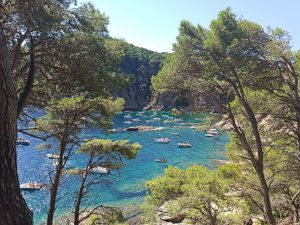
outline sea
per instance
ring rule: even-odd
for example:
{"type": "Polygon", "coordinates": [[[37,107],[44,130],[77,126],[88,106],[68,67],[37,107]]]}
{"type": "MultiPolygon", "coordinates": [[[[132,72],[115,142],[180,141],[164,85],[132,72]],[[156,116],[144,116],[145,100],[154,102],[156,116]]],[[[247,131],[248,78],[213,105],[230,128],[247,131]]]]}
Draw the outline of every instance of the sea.
{"type": "MultiPolygon", "coordinates": [[[[179,168],[184,169],[191,165],[200,164],[212,169],[216,168],[222,161],[227,159],[226,154],[226,144],[229,140],[229,133],[219,130],[220,135],[213,137],[205,137],[205,131],[200,131],[196,129],[197,125],[203,123],[206,114],[190,114],[179,116],[174,116],[170,112],[160,111],[137,111],[135,112],[124,112],[115,116],[113,132],[105,133],[96,128],[86,128],[81,135],[82,139],[101,138],[114,139],[112,140],[124,139],[128,140],[132,143],[137,142],[141,144],[142,148],[135,159],[131,160],[125,160],[122,168],[117,171],[113,171],[108,175],[103,175],[103,183],[94,185],[83,205],[89,205],[93,206],[102,205],[119,207],[124,213],[127,218],[141,213],[139,206],[143,203],[144,198],[147,193],[145,186],[145,182],[163,174],[165,168],[171,165],[179,168]],[[161,129],[145,131],[126,131],[126,128],[131,126],[152,126],[161,129]],[[160,137],[167,137],[172,140],[167,144],[161,143],[157,143],[153,140],[160,137]],[[191,148],[181,148],[177,147],[177,143],[187,141],[193,144],[191,148]],[[167,163],[155,163],[156,158],[163,158],[167,159],[167,163]],[[173,134],[179,133],[180,135],[173,134]]],[[[31,144],[28,146],[17,146],[17,153],[19,180],[21,184],[35,181],[49,185],[51,176],[55,168],[52,160],[47,158],[45,154],[57,152],[55,146],[47,150],[38,150],[37,146],[41,143],[41,140],[19,134],[19,137],[24,137],[30,140],[31,144]]],[[[71,214],[74,207],[75,194],[78,189],[80,179],[78,175],[66,174],[63,178],[60,185],[56,214],[56,218],[71,214]]],[[[23,195],[29,207],[34,212],[34,224],[39,224],[46,220],[47,210],[49,202],[49,189],[45,188],[40,190],[30,191],[23,191],[23,195]]],[[[85,157],[74,153],[66,165],[66,169],[75,168],[83,168],[85,164],[85,157]]]]}

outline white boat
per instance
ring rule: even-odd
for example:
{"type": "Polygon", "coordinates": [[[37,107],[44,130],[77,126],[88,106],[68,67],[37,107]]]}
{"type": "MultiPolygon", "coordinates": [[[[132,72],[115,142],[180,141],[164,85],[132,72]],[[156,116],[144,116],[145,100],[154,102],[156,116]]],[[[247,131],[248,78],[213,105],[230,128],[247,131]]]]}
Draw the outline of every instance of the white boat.
{"type": "Polygon", "coordinates": [[[218,135],[219,134],[217,130],[215,128],[211,128],[207,130],[206,133],[214,135],[218,135]]]}
{"type": "Polygon", "coordinates": [[[167,159],[165,158],[156,158],[155,161],[157,163],[167,163],[167,159]]]}
{"type": "Polygon", "coordinates": [[[184,121],[180,118],[176,118],[175,120],[174,118],[174,122],[179,122],[184,121]]]}
{"type": "Polygon", "coordinates": [[[38,190],[42,188],[43,186],[43,184],[36,182],[32,182],[28,183],[24,183],[20,185],[20,189],[23,190],[38,190]]]}
{"type": "Polygon", "coordinates": [[[156,121],[160,121],[161,119],[157,117],[154,117],[153,120],[156,121]]]}
{"type": "Polygon", "coordinates": [[[18,139],[17,137],[16,145],[21,146],[26,146],[30,145],[30,141],[24,138],[20,137],[18,139]]]}
{"type": "Polygon", "coordinates": [[[180,133],[178,132],[172,132],[172,135],[176,136],[180,136],[180,133]]]}
{"type": "Polygon", "coordinates": [[[167,119],[164,121],[162,122],[167,123],[173,123],[174,121],[174,119],[169,119],[171,118],[167,119]]]}
{"type": "Polygon", "coordinates": [[[110,172],[110,170],[108,168],[99,166],[97,166],[93,168],[90,170],[92,173],[97,173],[106,174],[110,172]]]}
{"type": "Polygon", "coordinates": [[[138,118],[135,118],[131,120],[134,122],[138,122],[142,121],[138,118]]]}
{"type": "Polygon", "coordinates": [[[205,137],[214,137],[214,135],[209,133],[205,134],[205,137]]]}
{"type": "Polygon", "coordinates": [[[133,122],[129,121],[124,121],[125,124],[131,124],[133,122]]]}
{"type": "Polygon", "coordinates": [[[146,123],[153,123],[155,121],[152,119],[148,120],[146,120],[146,123]]]}
{"type": "Polygon", "coordinates": [[[192,147],[192,144],[189,142],[179,142],[181,143],[177,143],[177,147],[183,148],[187,148],[192,147]]]}
{"type": "Polygon", "coordinates": [[[46,154],[46,156],[50,159],[58,159],[61,157],[57,154],[46,154]]]}
{"type": "Polygon", "coordinates": [[[124,118],[131,119],[133,117],[129,114],[125,115],[124,114],[124,118]]]}
{"type": "Polygon", "coordinates": [[[157,143],[169,143],[171,140],[172,139],[166,138],[156,138],[155,141],[157,143]]]}

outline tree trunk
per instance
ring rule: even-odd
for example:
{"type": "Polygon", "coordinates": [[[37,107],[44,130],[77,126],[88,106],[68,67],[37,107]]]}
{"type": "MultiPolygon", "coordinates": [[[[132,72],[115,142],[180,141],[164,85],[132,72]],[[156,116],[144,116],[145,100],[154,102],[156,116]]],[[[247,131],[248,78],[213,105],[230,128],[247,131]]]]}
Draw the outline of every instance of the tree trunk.
{"type": "Polygon", "coordinates": [[[270,200],[269,192],[269,188],[266,181],[264,173],[263,168],[258,167],[257,169],[256,167],[257,175],[258,175],[261,189],[263,201],[264,210],[264,214],[266,221],[268,225],[274,225],[276,224],[272,213],[272,208],[270,200]]]}
{"type": "Polygon", "coordinates": [[[66,146],[67,145],[65,140],[64,138],[61,142],[60,147],[60,156],[58,164],[56,168],[56,170],[54,180],[51,186],[50,193],[50,199],[49,208],[47,216],[47,225],[51,225],[53,224],[55,209],[56,211],[56,200],[58,189],[60,182],[62,172],[64,161],[64,154],[66,146]]]}
{"type": "Polygon", "coordinates": [[[17,101],[15,88],[10,71],[6,65],[4,65],[5,59],[2,59],[0,63],[0,225],[28,225],[33,224],[33,217],[32,213],[27,206],[20,190],[20,188],[17,171],[16,146],[16,132],[17,110],[17,101]]]}
{"type": "Polygon", "coordinates": [[[84,192],[85,184],[88,176],[90,172],[91,166],[93,160],[93,156],[90,156],[86,167],[86,170],[82,176],[81,182],[78,194],[77,193],[77,198],[75,203],[74,220],[74,225],[79,225],[81,221],[80,220],[80,210],[82,198],[83,198],[85,193],[84,192]]]}
{"type": "Polygon", "coordinates": [[[77,196],[76,203],[75,203],[74,220],[74,225],[79,225],[80,223],[80,209],[81,203],[84,193],[84,187],[85,183],[88,173],[88,171],[87,171],[81,176],[83,176],[81,182],[80,188],[78,193],[77,196]]]}
{"type": "MultiPolygon", "coordinates": [[[[252,156],[256,153],[252,150],[251,155],[252,155],[251,160],[254,167],[256,171],[260,183],[260,187],[262,194],[264,210],[264,215],[266,219],[267,224],[270,225],[276,225],[275,220],[272,213],[272,208],[270,199],[269,188],[265,177],[264,170],[264,158],[263,147],[261,139],[260,132],[258,127],[258,123],[254,112],[248,102],[245,96],[244,90],[240,82],[238,82],[239,88],[240,89],[236,91],[242,104],[245,110],[252,129],[252,133],[255,139],[257,158],[252,156]]],[[[239,81],[238,76],[237,79],[239,81]]]]}

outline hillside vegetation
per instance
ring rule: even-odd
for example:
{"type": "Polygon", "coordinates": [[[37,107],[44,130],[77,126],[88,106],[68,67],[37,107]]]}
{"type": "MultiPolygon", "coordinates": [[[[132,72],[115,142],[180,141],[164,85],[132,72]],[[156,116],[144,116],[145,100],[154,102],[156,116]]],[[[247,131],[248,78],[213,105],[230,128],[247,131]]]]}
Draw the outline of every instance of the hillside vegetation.
{"type": "MultiPolygon", "coordinates": [[[[231,129],[231,140],[227,147],[227,153],[231,163],[212,172],[208,171],[201,167],[188,168],[185,172],[172,168],[168,168],[163,176],[147,183],[149,194],[144,205],[145,213],[145,222],[158,221],[158,216],[162,208],[167,215],[162,217],[165,222],[171,221],[173,217],[186,224],[241,224],[241,219],[248,216],[253,219],[246,219],[249,225],[255,218],[263,224],[274,225],[286,221],[286,224],[296,224],[300,222],[299,212],[300,208],[300,110],[299,91],[300,51],[293,51],[288,33],[278,28],[265,30],[259,24],[237,17],[229,8],[220,12],[217,18],[212,21],[208,29],[192,24],[188,21],[181,21],[177,41],[174,45],[174,51],[157,76],[153,77],[152,82],[155,91],[163,93],[173,90],[183,91],[192,99],[204,95],[210,95],[213,104],[217,105],[224,114],[224,119],[231,129]]],[[[193,110],[202,107],[195,102],[193,110]]]]}

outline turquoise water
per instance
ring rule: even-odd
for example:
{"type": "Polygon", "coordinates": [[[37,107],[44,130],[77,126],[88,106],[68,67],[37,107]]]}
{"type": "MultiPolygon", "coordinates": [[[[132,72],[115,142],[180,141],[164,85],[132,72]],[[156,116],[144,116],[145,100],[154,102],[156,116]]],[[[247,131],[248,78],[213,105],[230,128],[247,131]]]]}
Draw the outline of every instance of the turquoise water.
{"type": "MultiPolygon", "coordinates": [[[[143,147],[140,151],[136,159],[130,161],[126,161],[126,165],[120,170],[105,178],[112,184],[108,185],[97,185],[94,188],[88,201],[95,205],[101,204],[108,205],[120,206],[127,211],[134,204],[140,204],[146,193],[144,186],[144,182],[162,174],[164,170],[169,164],[183,169],[194,164],[201,164],[211,168],[215,168],[217,160],[221,160],[226,159],[225,152],[225,144],[229,140],[228,134],[224,133],[218,138],[210,138],[204,137],[204,132],[197,132],[192,126],[194,125],[185,123],[202,123],[204,115],[178,116],[174,117],[182,121],[170,123],[163,123],[171,113],[163,112],[159,112],[155,116],[152,111],[148,111],[142,115],[137,112],[123,113],[115,117],[115,129],[124,128],[129,126],[142,125],[156,126],[165,128],[164,130],[156,131],[146,131],[130,132],[126,131],[116,132],[109,134],[103,134],[99,129],[86,129],[81,136],[84,138],[110,138],[114,140],[121,139],[127,139],[131,142],[139,142],[143,147]],[[166,137],[172,138],[170,144],[155,143],[153,138],[166,137]],[[177,148],[177,142],[190,141],[194,146],[190,148],[177,148]],[[131,120],[123,117],[129,114],[134,118],[139,118],[141,122],[133,122],[129,124],[124,123],[124,120],[131,120]],[[160,157],[168,158],[168,163],[155,163],[154,160],[160,157]],[[161,118],[161,121],[151,122],[145,122],[155,117],[161,118]],[[171,132],[180,132],[180,136],[173,136],[171,132]]],[[[33,147],[41,142],[36,139],[26,137],[31,141],[31,145],[26,147],[18,147],[18,166],[20,178],[20,183],[35,181],[43,183],[49,182],[49,172],[55,170],[51,160],[46,158],[46,154],[53,151],[38,151],[33,147]]],[[[69,212],[73,209],[74,201],[74,193],[78,187],[79,177],[72,175],[66,175],[61,183],[60,194],[62,198],[59,203],[56,213],[61,214],[69,212]]],[[[45,219],[49,197],[49,190],[40,190],[36,191],[24,191],[23,193],[29,206],[33,210],[35,224],[37,224],[45,219]]],[[[74,154],[67,164],[67,167],[84,167],[84,157],[74,154]]]]}

